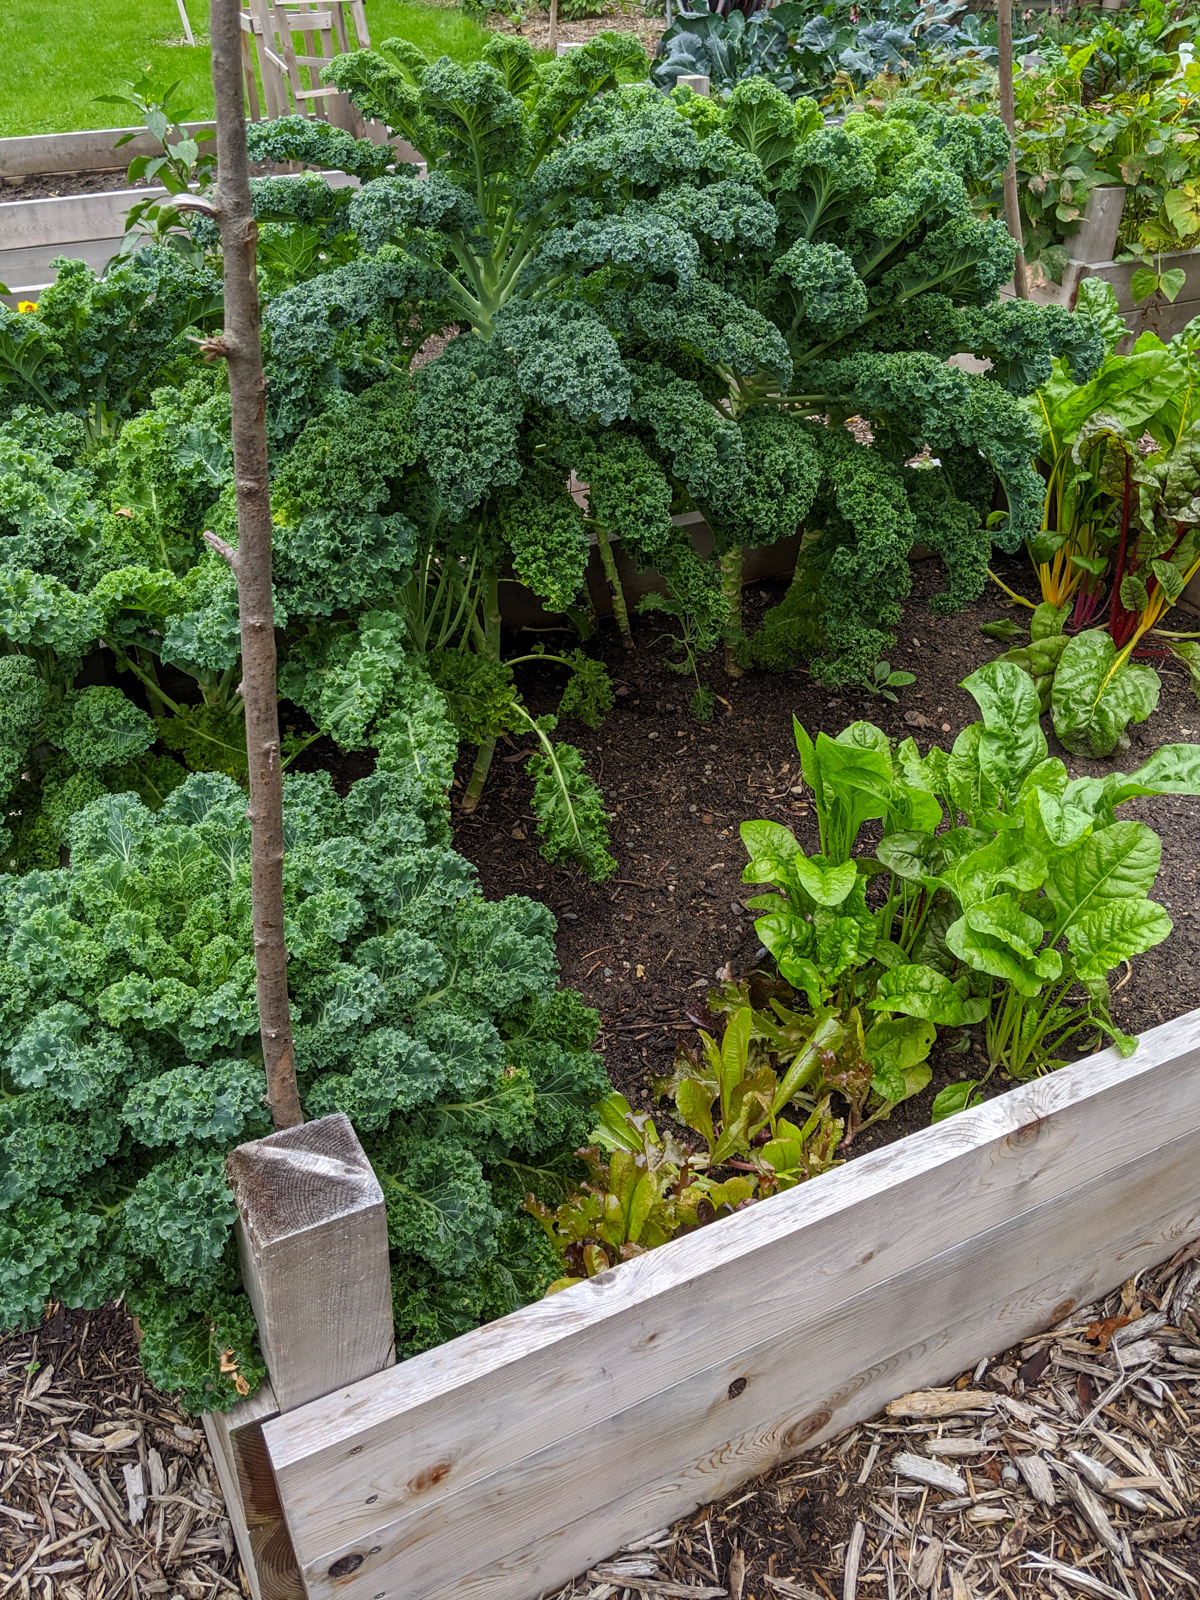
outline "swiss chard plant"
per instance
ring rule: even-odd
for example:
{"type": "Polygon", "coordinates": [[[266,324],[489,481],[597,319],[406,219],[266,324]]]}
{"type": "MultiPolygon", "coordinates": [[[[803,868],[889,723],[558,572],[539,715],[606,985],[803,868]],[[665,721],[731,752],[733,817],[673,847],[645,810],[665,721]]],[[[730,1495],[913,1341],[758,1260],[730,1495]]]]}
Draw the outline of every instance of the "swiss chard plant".
{"type": "MultiPolygon", "coordinates": [[[[1016,1079],[1054,1067],[1077,1034],[1108,1035],[1125,1051],[1134,1045],[1111,1020],[1108,983],[1111,970],[1163,940],[1172,927],[1164,909],[1148,898],[1159,866],[1160,840],[1145,823],[1115,820],[1114,808],[1139,795],[1200,792],[1200,746],[1167,745],[1133,775],[1070,779],[1061,761],[1048,757],[1036,690],[1028,674],[1013,662],[996,662],[965,681],[983,716],[961,732],[950,752],[935,746],[922,758],[911,738],[896,746],[869,724],[855,723],[836,739],[796,732],[804,780],[815,795],[821,852],[807,857],[791,832],[776,823],[745,823],[746,881],[773,886],[759,901],[756,928],[787,982],[804,994],[815,1017],[829,1010],[847,1022],[865,1013],[895,1022],[878,1040],[908,1065],[925,1059],[938,1027],[959,1028],[985,1020],[987,1073],[1002,1067],[1016,1079]],[[883,832],[870,854],[857,844],[868,821],[883,832]]],[[[941,1101],[942,1108],[966,1103],[980,1080],[972,1080],[941,1101]]],[[[873,1058],[872,1029],[863,1035],[867,1057],[873,1058]]]]}
{"type": "MultiPolygon", "coordinates": [[[[1006,657],[1032,672],[1044,707],[1052,708],[1056,733],[1068,751],[1094,757],[1108,756],[1125,740],[1128,723],[1146,720],[1157,703],[1160,682],[1151,662],[1174,655],[1188,666],[1196,685],[1196,635],[1165,630],[1161,623],[1199,569],[1200,479],[1200,421],[1196,411],[1197,330],[1191,325],[1166,345],[1153,333],[1144,334],[1127,357],[1111,353],[1094,380],[1076,385],[1061,365],[1033,399],[1041,430],[1040,459],[1046,482],[1042,530],[1028,543],[1044,599],[1034,612],[1029,646],[1017,646],[1006,657]]],[[[1093,298],[1114,314],[1112,289],[1105,284],[1093,298]]]]}
{"type": "MultiPolygon", "coordinates": [[[[140,1356],[151,1379],[197,1410],[226,1408],[262,1376],[250,1306],[240,1288],[223,1156],[234,1144],[270,1131],[264,1107],[251,926],[249,832],[244,795],[229,776],[195,773],[152,811],[133,793],[101,795],[71,817],[69,864],[0,880],[0,1327],[36,1320],[48,1298],[91,1308],[123,1293],[145,1331],[140,1356]]],[[[524,1193],[560,1194],[608,1084],[591,1044],[597,1020],[573,992],[558,990],[551,915],[527,899],[482,900],[470,865],[452,851],[446,798],[456,740],[439,691],[415,669],[411,694],[377,771],[339,800],[325,774],[288,777],[285,786],[285,909],[298,1069],[306,1114],[347,1113],[363,1141],[386,1195],[398,1349],[411,1354],[539,1295],[559,1271],[553,1254],[520,1206],[524,1193]]]]}

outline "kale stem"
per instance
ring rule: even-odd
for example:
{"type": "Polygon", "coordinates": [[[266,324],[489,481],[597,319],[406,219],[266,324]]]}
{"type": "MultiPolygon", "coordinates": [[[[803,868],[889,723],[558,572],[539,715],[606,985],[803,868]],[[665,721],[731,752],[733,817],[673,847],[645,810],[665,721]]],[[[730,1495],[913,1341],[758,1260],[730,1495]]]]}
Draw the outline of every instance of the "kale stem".
{"type": "Polygon", "coordinates": [[[632,650],[634,646],[631,630],[627,603],[608,533],[599,523],[595,523],[596,539],[612,603],[613,613],[622,643],[626,650],[632,650]]]}

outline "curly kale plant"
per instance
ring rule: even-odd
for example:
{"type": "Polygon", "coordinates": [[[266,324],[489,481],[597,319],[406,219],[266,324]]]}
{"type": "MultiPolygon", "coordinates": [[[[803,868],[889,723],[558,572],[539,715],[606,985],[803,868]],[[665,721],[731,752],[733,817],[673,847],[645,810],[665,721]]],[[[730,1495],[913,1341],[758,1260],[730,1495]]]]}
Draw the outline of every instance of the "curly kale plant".
{"type": "MultiPolygon", "coordinates": [[[[0,879],[0,1326],[29,1323],[50,1298],[91,1308],[122,1292],[146,1331],[141,1356],[151,1379],[197,1409],[224,1408],[262,1376],[249,1304],[240,1290],[223,1156],[234,1144],[270,1131],[262,1096],[251,921],[249,828],[243,794],[230,777],[193,773],[153,812],[133,794],[101,795],[70,820],[70,866],[0,879]]],[[[397,1346],[408,1354],[534,1297],[558,1274],[554,1256],[519,1207],[528,1188],[553,1194],[554,1167],[582,1140],[607,1083],[590,1046],[597,1020],[571,991],[557,991],[552,916],[526,899],[482,900],[470,865],[452,851],[445,798],[454,746],[440,694],[418,675],[387,738],[380,769],[339,800],[325,774],[288,777],[285,787],[286,923],[299,1071],[306,1113],[346,1112],[358,1131],[384,1187],[394,1262],[397,1346]]]]}
{"type": "Polygon", "coordinates": [[[58,260],[56,282],[41,293],[34,312],[17,313],[0,306],[0,420],[19,405],[40,405],[50,412],[80,416],[93,440],[116,432],[127,416],[147,402],[153,387],[182,380],[200,362],[194,345],[186,341],[187,330],[208,331],[220,320],[220,279],[206,267],[188,262],[169,249],[148,249],[116,265],[101,278],[82,261],[58,260]]]}
{"type": "Polygon", "coordinates": [[[870,677],[909,584],[906,554],[920,540],[940,554],[951,578],[943,610],[975,597],[985,577],[991,465],[1008,500],[999,539],[1012,546],[1032,528],[1040,501],[1030,424],[1017,400],[1044,380],[1057,353],[1086,373],[1102,349],[1086,318],[996,299],[1013,261],[1005,229],[972,216],[966,184],[991,172],[1007,147],[1000,123],[914,108],[829,129],[761,78],[740,84],[725,105],[613,83],[619,46],[601,39],[548,70],[536,69],[520,42],[495,40],[478,66],[426,65],[406,44],[341,59],[329,71],[341,87],[429,156],[430,178],[388,174],[364,185],[347,209],[362,255],[352,264],[281,296],[270,309],[278,429],[295,429],[320,385],[362,388],[371,342],[433,302],[462,331],[416,378],[420,452],[448,526],[473,525],[481,566],[506,549],[519,576],[556,607],[579,587],[586,557],[583,526],[564,496],[567,470],[588,484],[590,522],[616,589],[610,542],[619,537],[637,564],[659,567],[710,639],[721,619],[710,574],[698,567],[670,515],[696,507],[707,517],[722,564],[730,632],[740,633],[740,549],[808,529],[795,588],[749,653],[764,666],[813,655],[823,678],[870,677]],[[983,376],[946,365],[960,352],[991,361],[983,376]],[[856,416],[869,423],[874,442],[864,445],[840,424],[856,416]],[[931,465],[908,467],[927,448],[931,465]]]}
{"type": "Polygon", "coordinates": [[[964,180],[992,165],[1006,147],[1003,127],[987,119],[956,119],[932,110],[883,118],[849,117],[841,129],[828,129],[763,81],[741,84],[720,109],[683,99],[683,111],[718,125],[757,164],[772,223],[765,244],[706,254],[701,272],[744,305],[743,318],[765,320],[783,351],[755,367],[750,350],[734,352],[726,330],[694,294],[659,300],[651,320],[633,303],[630,334],[678,329],[674,352],[660,357],[643,411],[675,476],[707,517],[726,560],[727,586],[737,624],[738,547],[806,529],[793,590],[749,648],[751,660],[776,667],[812,654],[820,677],[867,677],[891,638],[910,579],[906,557],[914,542],[925,542],[942,558],[951,582],[935,607],[949,611],[979,594],[986,573],[989,462],[1008,500],[997,536],[1010,549],[1038,523],[1042,487],[1031,460],[1035,437],[1018,400],[1048,376],[1055,353],[1087,372],[1103,349],[1088,320],[995,297],[1011,270],[1012,246],[1001,226],[972,216],[964,180]],[[733,430],[703,451],[698,390],[714,398],[708,429],[733,430]],[[978,376],[946,364],[960,352],[987,357],[992,370],[978,376]],[[842,425],[857,417],[870,425],[868,444],[842,425]],[[908,466],[928,446],[933,463],[908,466]]]}

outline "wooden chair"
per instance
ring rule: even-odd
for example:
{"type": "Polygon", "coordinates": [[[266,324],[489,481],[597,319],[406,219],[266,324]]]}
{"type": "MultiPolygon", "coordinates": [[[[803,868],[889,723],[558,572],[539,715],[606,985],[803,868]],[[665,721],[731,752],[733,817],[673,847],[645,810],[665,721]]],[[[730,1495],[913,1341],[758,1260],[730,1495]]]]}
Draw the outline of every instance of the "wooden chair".
{"type": "Polygon", "coordinates": [[[370,45],[363,0],[250,0],[241,15],[243,64],[251,118],[257,120],[262,116],[255,73],[256,53],[267,117],[278,117],[296,113],[319,117],[361,138],[365,130],[362,117],[347,97],[321,82],[320,71],[335,55],[370,45]]]}

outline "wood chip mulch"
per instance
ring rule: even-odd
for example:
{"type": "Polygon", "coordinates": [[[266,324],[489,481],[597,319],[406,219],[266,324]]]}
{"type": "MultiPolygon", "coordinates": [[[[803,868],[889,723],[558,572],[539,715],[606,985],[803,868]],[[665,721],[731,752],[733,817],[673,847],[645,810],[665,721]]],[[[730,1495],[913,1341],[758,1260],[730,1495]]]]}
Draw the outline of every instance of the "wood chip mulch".
{"type": "Polygon", "coordinates": [[[0,1600],[137,1600],[141,1595],[173,1600],[223,1600],[244,1595],[234,1540],[199,1422],[148,1386],[140,1367],[130,1320],[118,1306],[95,1313],[53,1311],[36,1331],[0,1338],[0,1600]]]}
{"type": "Polygon", "coordinates": [[[1128,1281],[1102,1302],[1073,1312],[1068,1321],[965,1373],[952,1386],[905,1395],[878,1416],[613,1557],[544,1600],[723,1600],[1053,1600],[1183,1600],[1200,1596],[1200,1246],[1199,1239],[1164,1266],[1128,1281]]]}

